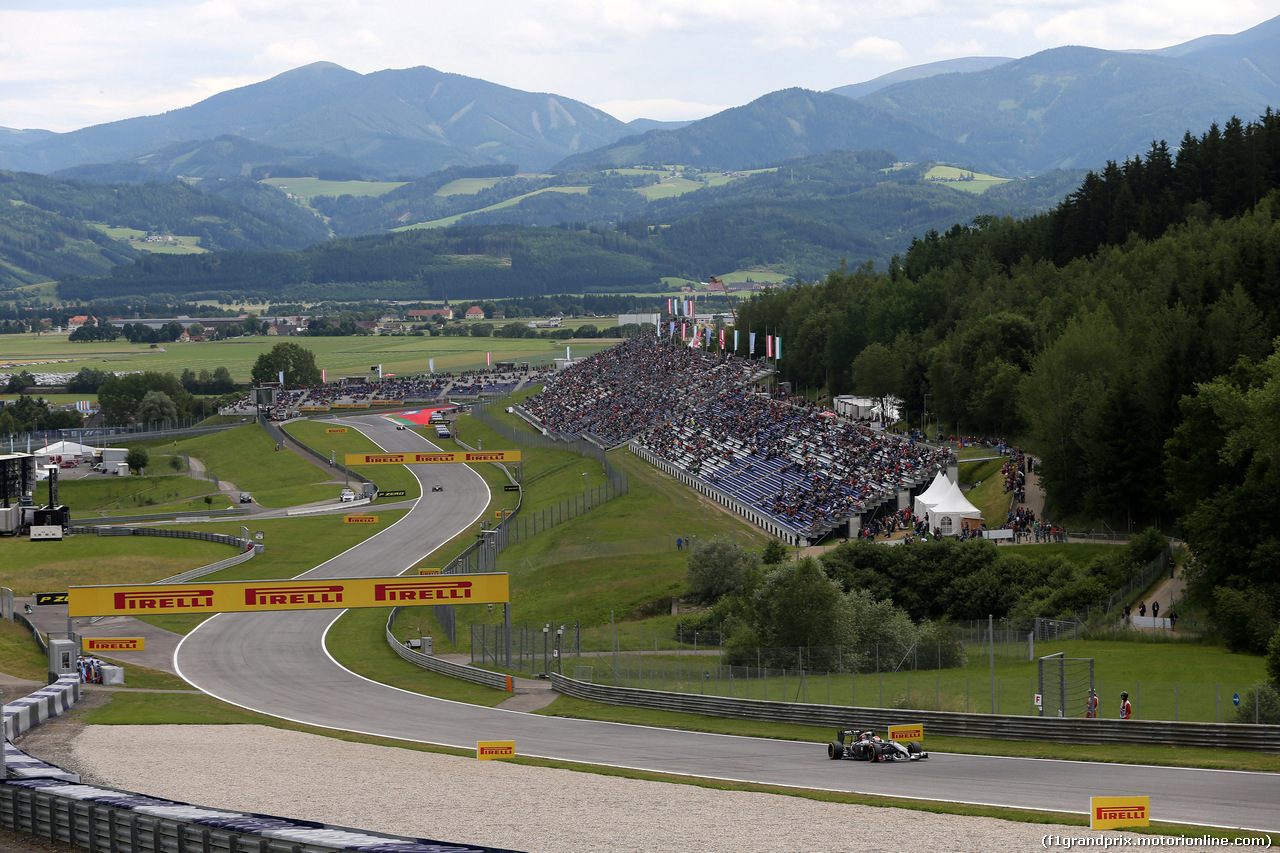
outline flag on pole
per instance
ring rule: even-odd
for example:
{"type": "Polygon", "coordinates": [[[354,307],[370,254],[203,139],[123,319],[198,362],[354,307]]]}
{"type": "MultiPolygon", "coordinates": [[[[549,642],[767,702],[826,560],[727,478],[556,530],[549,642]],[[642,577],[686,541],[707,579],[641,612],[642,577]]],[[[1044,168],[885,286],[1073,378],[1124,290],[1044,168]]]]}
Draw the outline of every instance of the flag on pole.
{"type": "Polygon", "coordinates": [[[434,373],[434,358],[429,358],[429,372],[434,373]]]}
{"type": "Polygon", "coordinates": [[[770,335],[766,335],[766,357],[773,357],[773,346],[774,336],[770,335]]]}
{"type": "Polygon", "coordinates": [[[734,334],[733,351],[736,353],[739,348],[739,331],[735,328],[734,334]]]}
{"type": "Polygon", "coordinates": [[[486,362],[487,366],[491,366],[492,362],[491,351],[486,352],[486,362]]]}
{"type": "Polygon", "coordinates": [[[566,345],[566,360],[570,360],[571,362],[570,346],[566,345]]]}
{"type": "Polygon", "coordinates": [[[278,381],[282,384],[284,384],[284,371],[280,370],[278,373],[278,381]]]}
{"type": "Polygon", "coordinates": [[[749,332],[749,355],[753,358],[755,353],[756,337],[756,333],[752,332],[749,332]]]}
{"type": "Polygon", "coordinates": [[[328,383],[327,382],[326,373],[326,369],[322,368],[322,384],[328,383]]]}
{"type": "Polygon", "coordinates": [[[722,352],[725,348],[726,338],[726,332],[723,328],[719,332],[719,347],[722,352]]]}
{"type": "Polygon", "coordinates": [[[781,360],[781,341],[780,337],[776,337],[774,343],[774,352],[775,360],[781,360]]]}

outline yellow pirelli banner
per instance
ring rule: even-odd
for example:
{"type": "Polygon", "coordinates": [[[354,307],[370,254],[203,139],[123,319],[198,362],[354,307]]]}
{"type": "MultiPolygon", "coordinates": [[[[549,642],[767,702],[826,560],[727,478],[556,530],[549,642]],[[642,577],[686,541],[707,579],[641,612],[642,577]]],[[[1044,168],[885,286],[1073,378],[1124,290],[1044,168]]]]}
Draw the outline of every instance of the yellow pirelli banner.
{"type": "Polygon", "coordinates": [[[888,726],[888,739],[894,741],[923,741],[923,724],[902,724],[904,725],[888,726]]]}
{"type": "Polygon", "coordinates": [[[442,569],[438,568],[418,568],[418,575],[439,575],[442,573],[442,569]]]}
{"type": "Polygon", "coordinates": [[[348,432],[348,428],[327,428],[326,431],[327,434],[344,434],[348,432]]]}
{"type": "Polygon", "coordinates": [[[379,517],[376,515],[346,515],[344,518],[344,523],[353,524],[374,524],[378,523],[379,517]]]}
{"type": "Polygon", "coordinates": [[[521,451],[517,450],[491,451],[439,452],[404,453],[346,453],[344,464],[348,466],[368,465],[413,464],[447,464],[477,462],[521,462],[521,451]]]}
{"type": "Polygon", "coordinates": [[[331,609],[401,606],[420,604],[470,604],[505,603],[509,601],[509,586],[507,573],[425,576],[362,578],[274,580],[250,582],[230,582],[70,587],[68,613],[69,617],[173,613],[201,613],[331,609]]]}
{"type": "Polygon", "coordinates": [[[1135,826],[1150,826],[1150,798],[1143,796],[1129,796],[1125,797],[1090,797],[1090,830],[1101,830],[1135,826]]]}
{"type": "Polygon", "coordinates": [[[145,650],[145,638],[138,637],[130,638],[82,638],[82,647],[85,652],[104,652],[141,651],[145,650]]]}
{"type": "Polygon", "coordinates": [[[477,741],[477,760],[489,760],[514,757],[514,741],[477,741]]]}

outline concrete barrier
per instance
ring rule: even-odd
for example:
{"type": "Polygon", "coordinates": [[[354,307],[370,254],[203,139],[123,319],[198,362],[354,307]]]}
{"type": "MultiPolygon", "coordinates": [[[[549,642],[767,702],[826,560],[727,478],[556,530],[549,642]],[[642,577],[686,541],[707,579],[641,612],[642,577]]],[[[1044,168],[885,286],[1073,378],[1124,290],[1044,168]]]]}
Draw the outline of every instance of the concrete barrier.
{"type": "Polygon", "coordinates": [[[68,675],[60,678],[55,682],[27,696],[5,703],[3,707],[4,727],[4,736],[6,740],[11,740],[49,718],[57,716],[67,710],[80,698],[80,682],[77,676],[68,675]]]}
{"type": "Polygon", "coordinates": [[[400,643],[390,631],[390,618],[385,634],[388,643],[402,659],[428,670],[496,689],[511,690],[509,676],[463,664],[455,663],[411,649],[400,643]]]}

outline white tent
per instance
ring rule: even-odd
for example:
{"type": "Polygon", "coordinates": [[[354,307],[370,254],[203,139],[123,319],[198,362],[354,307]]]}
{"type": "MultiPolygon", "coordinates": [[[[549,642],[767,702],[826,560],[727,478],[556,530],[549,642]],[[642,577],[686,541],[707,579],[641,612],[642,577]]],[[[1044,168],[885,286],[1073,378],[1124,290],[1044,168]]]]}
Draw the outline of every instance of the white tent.
{"type": "Polygon", "coordinates": [[[950,490],[951,484],[943,471],[939,470],[930,486],[916,497],[913,504],[913,511],[916,516],[923,518],[931,507],[950,490]]]}
{"type": "Polygon", "coordinates": [[[980,511],[970,503],[960,490],[957,484],[952,483],[946,494],[930,507],[927,514],[930,530],[939,530],[943,536],[957,536],[965,529],[975,529],[980,526],[982,519],[980,511]]]}
{"type": "Polygon", "coordinates": [[[33,451],[42,456],[67,458],[72,457],[90,457],[95,454],[96,448],[71,441],[60,441],[45,447],[38,448],[33,451]]]}

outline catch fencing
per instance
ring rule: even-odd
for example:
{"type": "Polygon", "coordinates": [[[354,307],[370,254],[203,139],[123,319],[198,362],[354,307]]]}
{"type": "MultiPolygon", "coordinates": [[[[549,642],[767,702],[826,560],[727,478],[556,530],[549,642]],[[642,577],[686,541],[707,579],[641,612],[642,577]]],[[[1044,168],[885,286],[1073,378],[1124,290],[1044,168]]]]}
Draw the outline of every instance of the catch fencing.
{"type": "Polygon", "coordinates": [[[1280,753],[1280,725],[1221,724],[1206,732],[1205,723],[1152,720],[1089,719],[966,713],[912,709],[909,720],[904,720],[901,708],[863,705],[855,708],[839,704],[808,704],[785,701],[760,700],[602,685],[551,673],[552,689],[571,697],[610,704],[657,710],[844,729],[856,726],[884,731],[889,726],[906,722],[922,724],[927,735],[1086,744],[1137,744],[1179,746],[1210,741],[1237,749],[1280,753]]]}
{"type": "MultiPolygon", "coordinates": [[[[477,403],[471,407],[471,415],[511,443],[523,448],[568,451],[599,462],[607,481],[602,485],[585,489],[582,493],[553,506],[531,512],[524,508],[522,491],[520,504],[492,528],[484,528],[478,539],[445,566],[442,571],[447,574],[459,574],[492,572],[496,570],[498,556],[508,547],[580,516],[629,491],[629,481],[624,471],[613,466],[604,449],[593,443],[577,437],[560,438],[517,430],[493,417],[487,409],[491,406],[505,406],[505,399],[477,403]]],[[[433,605],[433,613],[451,642],[456,644],[456,614],[452,605],[433,605]]]]}

